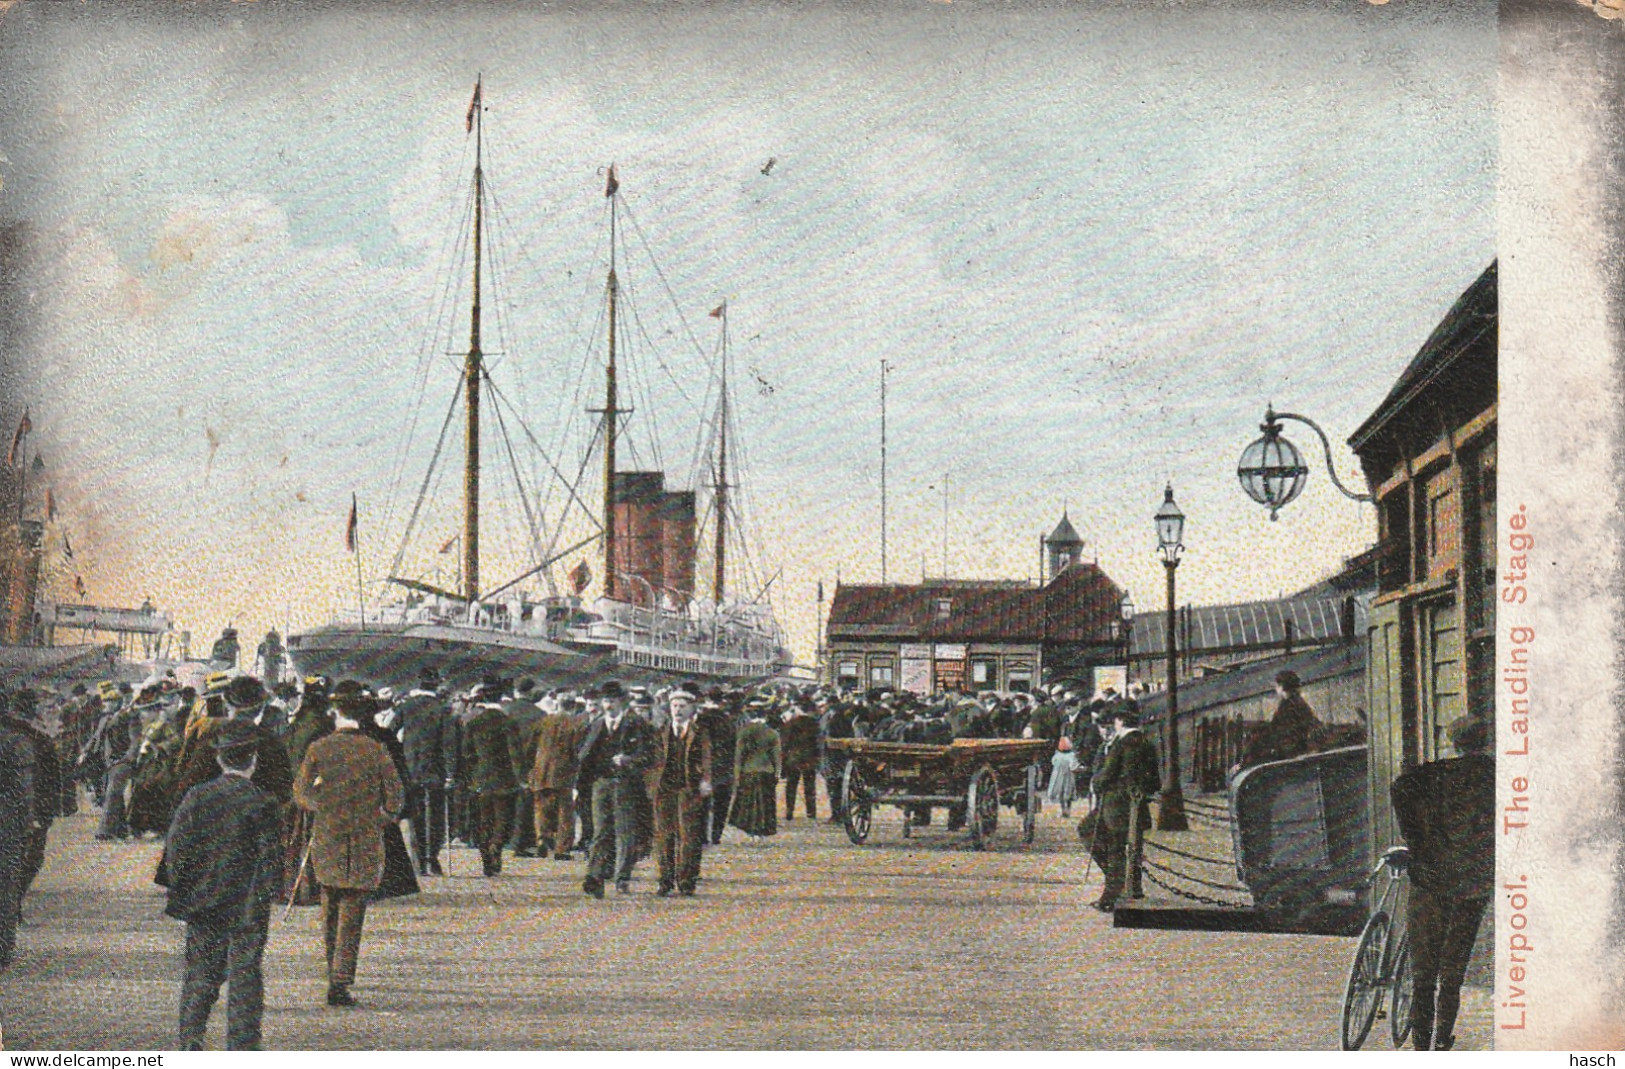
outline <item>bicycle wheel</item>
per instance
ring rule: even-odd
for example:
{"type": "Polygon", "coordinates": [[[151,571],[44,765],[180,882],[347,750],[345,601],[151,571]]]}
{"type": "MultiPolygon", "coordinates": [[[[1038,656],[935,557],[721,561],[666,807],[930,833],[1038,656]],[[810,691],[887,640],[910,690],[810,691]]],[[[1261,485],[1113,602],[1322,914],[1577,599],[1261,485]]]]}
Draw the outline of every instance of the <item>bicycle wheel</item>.
{"type": "Polygon", "coordinates": [[[1358,1050],[1369,1032],[1380,1007],[1384,982],[1382,974],[1383,949],[1391,926],[1389,915],[1380,911],[1371,915],[1364,927],[1346,985],[1341,1026],[1342,1050],[1349,1051],[1358,1050]]]}
{"type": "Polygon", "coordinates": [[[1389,973],[1392,986],[1390,1021],[1390,1032],[1396,1049],[1403,1048],[1410,1034],[1411,1028],[1410,1013],[1413,989],[1413,985],[1408,934],[1402,936],[1389,973]]]}

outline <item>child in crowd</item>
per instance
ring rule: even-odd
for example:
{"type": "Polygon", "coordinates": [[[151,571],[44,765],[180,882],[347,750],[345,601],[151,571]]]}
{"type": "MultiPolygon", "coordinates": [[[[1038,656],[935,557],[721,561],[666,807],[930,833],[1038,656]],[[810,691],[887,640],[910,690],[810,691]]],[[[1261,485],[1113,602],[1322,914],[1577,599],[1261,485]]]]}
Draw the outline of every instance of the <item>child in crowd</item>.
{"type": "Polygon", "coordinates": [[[1076,775],[1079,765],[1069,739],[1063,735],[1057,742],[1057,749],[1052,758],[1052,770],[1048,790],[1048,799],[1058,804],[1063,818],[1069,817],[1071,804],[1077,796],[1076,775]]]}

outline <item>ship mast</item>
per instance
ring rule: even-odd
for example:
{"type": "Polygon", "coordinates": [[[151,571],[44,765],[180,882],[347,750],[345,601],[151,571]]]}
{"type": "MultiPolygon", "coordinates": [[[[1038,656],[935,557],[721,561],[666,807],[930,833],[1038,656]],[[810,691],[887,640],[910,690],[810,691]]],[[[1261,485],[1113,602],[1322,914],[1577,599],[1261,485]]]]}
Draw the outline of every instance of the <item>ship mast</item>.
{"type": "Polygon", "coordinates": [[[727,514],[727,426],[728,422],[727,361],[727,333],[726,300],[719,307],[722,334],[721,359],[721,385],[719,407],[718,459],[714,501],[717,520],[715,539],[713,598],[715,604],[720,605],[725,597],[726,518],[727,514]]]}
{"type": "Polygon", "coordinates": [[[474,169],[474,210],[472,236],[473,268],[470,344],[464,367],[466,402],[463,556],[463,592],[470,602],[477,600],[479,589],[480,388],[480,378],[482,367],[481,334],[481,266],[483,194],[481,81],[477,81],[470,112],[476,138],[476,161],[474,169]]]}
{"type": "Polygon", "coordinates": [[[603,413],[605,439],[604,458],[604,493],[603,522],[605,598],[616,598],[618,590],[615,557],[617,543],[614,504],[618,410],[617,396],[616,339],[618,282],[615,268],[616,258],[616,208],[615,201],[618,185],[614,164],[610,164],[605,195],[610,201],[610,266],[607,285],[608,313],[608,352],[606,382],[606,398],[603,413]]]}

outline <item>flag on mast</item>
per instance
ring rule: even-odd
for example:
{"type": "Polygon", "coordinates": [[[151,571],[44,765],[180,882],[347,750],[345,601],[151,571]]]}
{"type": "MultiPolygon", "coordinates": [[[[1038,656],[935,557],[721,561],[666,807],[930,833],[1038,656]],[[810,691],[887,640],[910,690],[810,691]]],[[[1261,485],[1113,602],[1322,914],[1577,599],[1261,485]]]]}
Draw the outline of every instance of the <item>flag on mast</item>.
{"type": "Polygon", "coordinates": [[[25,412],[20,420],[13,439],[7,461],[8,466],[14,467],[18,466],[18,456],[24,439],[32,430],[30,415],[30,409],[25,408],[25,412]]]}
{"type": "Polygon", "coordinates": [[[439,554],[447,554],[452,548],[459,541],[460,535],[453,535],[438,550],[439,554]]]}
{"type": "Polygon", "coordinates": [[[57,519],[57,507],[52,488],[47,487],[45,499],[46,512],[48,521],[57,519]]]}
{"type": "Polygon", "coordinates": [[[709,316],[715,318],[721,318],[725,315],[726,303],[725,301],[709,313],[709,316]]]}
{"type": "Polygon", "coordinates": [[[76,575],[74,580],[75,590],[79,598],[83,600],[89,595],[81,576],[76,575]]]}
{"type": "Polygon", "coordinates": [[[605,193],[605,197],[608,198],[615,196],[619,185],[615,165],[613,162],[609,167],[605,193]]]}
{"type": "Polygon", "coordinates": [[[465,132],[471,132],[476,114],[481,104],[481,82],[477,81],[470,104],[468,108],[465,120],[465,132]]]}
{"type": "Polygon", "coordinates": [[[578,596],[586,587],[591,580],[592,572],[583,558],[569,573],[573,593],[578,596]]]}
{"type": "Polygon", "coordinates": [[[63,531],[63,542],[64,558],[68,560],[74,559],[74,553],[66,531],[63,531]]]}
{"type": "Polygon", "coordinates": [[[349,513],[345,533],[345,545],[347,552],[356,552],[356,545],[358,520],[356,494],[352,493],[352,504],[349,513]]]}

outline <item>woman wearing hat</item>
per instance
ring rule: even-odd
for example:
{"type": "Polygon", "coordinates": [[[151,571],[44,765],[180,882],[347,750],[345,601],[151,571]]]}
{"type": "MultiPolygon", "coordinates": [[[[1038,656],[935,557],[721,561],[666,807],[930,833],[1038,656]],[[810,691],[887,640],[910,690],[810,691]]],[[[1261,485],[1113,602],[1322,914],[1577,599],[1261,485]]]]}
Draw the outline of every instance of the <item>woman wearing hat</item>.
{"type": "Polygon", "coordinates": [[[782,772],[781,737],[768,721],[770,706],[766,698],[754,698],[747,705],[747,720],[737,734],[733,775],[735,790],[729,823],[752,836],[772,836],[777,832],[776,788],[782,772]]]}

